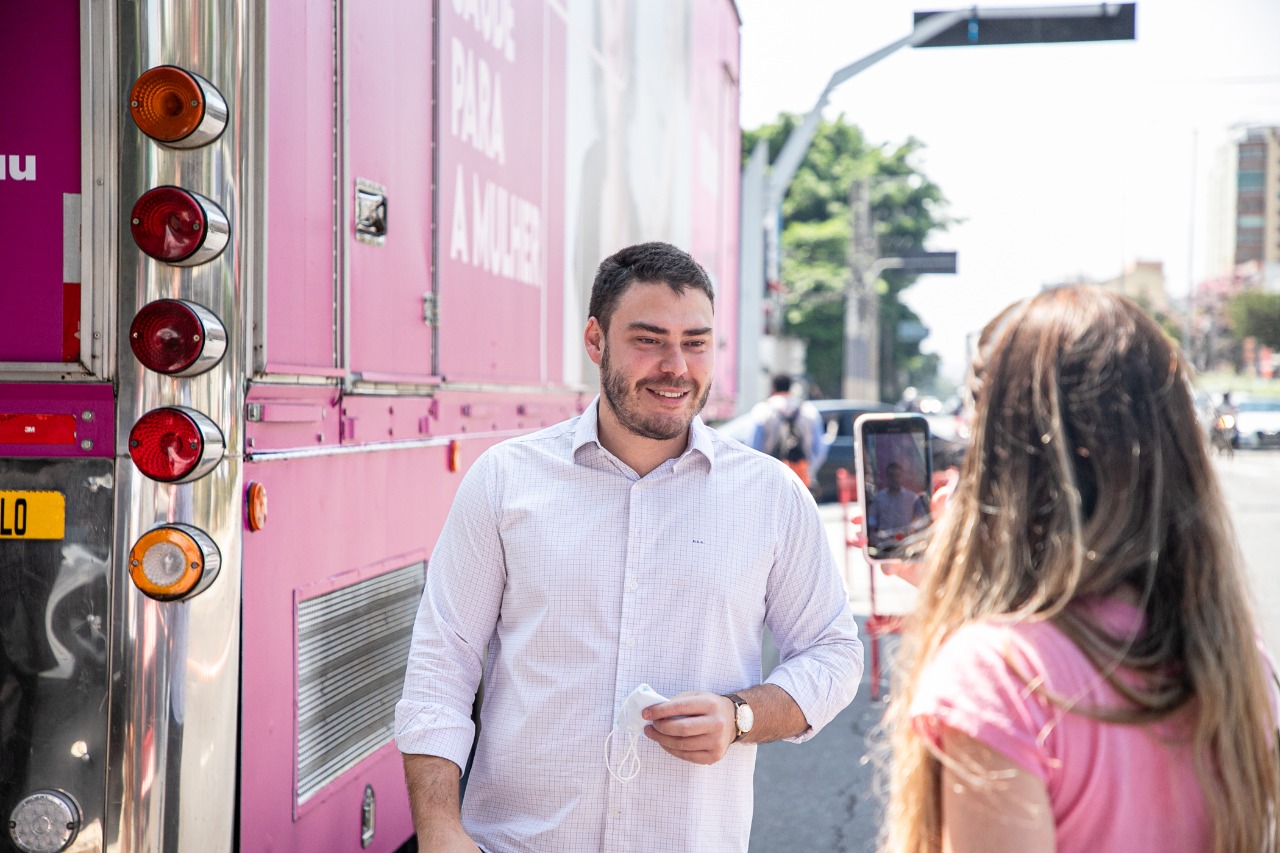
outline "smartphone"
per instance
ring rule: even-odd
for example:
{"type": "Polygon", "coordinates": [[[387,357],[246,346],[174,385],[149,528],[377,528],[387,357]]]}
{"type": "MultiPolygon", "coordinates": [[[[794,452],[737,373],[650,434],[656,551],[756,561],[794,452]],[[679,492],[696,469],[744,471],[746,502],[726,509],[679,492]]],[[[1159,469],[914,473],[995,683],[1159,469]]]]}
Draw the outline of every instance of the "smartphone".
{"type": "Polygon", "coordinates": [[[856,471],[859,501],[862,507],[865,538],[864,552],[868,560],[908,559],[919,554],[920,535],[931,523],[932,456],[928,421],[919,415],[894,413],[868,413],[857,417],[854,426],[856,471]]]}

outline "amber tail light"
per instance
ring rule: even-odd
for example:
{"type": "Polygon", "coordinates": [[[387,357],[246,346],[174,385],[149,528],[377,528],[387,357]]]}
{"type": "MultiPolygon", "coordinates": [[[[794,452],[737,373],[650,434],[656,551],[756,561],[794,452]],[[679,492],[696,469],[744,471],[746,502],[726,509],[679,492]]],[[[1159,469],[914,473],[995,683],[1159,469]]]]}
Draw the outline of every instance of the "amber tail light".
{"type": "Polygon", "coordinates": [[[194,596],[208,587],[215,579],[220,568],[220,552],[213,540],[203,531],[186,524],[173,523],[148,531],[133,546],[130,552],[130,576],[139,590],[150,597],[160,600],[174,600],[194,596]]]}
{"type": "Polygon", "coordinates": [[[199,75],[175,66],[158,66],[145,71],[135,82],[130,93],[130,112],[135,123],[147,136],[168,147],[185,149],[198,147],[216,140],[226,127],[228,114],[227,106],[219,91],[207,80],[199,75]]]}

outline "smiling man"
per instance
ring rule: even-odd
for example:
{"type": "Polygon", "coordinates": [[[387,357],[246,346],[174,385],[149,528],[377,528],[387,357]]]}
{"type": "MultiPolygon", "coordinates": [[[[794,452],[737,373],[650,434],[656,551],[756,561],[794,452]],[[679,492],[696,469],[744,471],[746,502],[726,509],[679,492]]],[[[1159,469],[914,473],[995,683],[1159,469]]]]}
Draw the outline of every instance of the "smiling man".
{"type": "Polygon", "coordinates": [[[862,649],[822,523],[810,495],[782,463],[720,436],[698,417],[708,397],[714,361],[713,288],[705,272],[688,254],[663,242],[624,248],[599,265],[583,342],[601,374],[601,393],[579,417],[534,434],[505,442],[484,453],[465,477],[430,562],[396,723],[421,848],[432,851],[747,851],[750,832],[755,744],[776,740],[806,741],[849,703],[862,674],[862,649]],[[641,683],[667,698],[643,710],[643,737],[628,735],[621,710],[641,683]],[[459,777],[477,733],[470,713],[483,670],[485,689],[479,734],[464,801],[459,810],[459,777]],[[780,663],[761,684],[761,639],[767,625],[779,647],[780,663]]]}

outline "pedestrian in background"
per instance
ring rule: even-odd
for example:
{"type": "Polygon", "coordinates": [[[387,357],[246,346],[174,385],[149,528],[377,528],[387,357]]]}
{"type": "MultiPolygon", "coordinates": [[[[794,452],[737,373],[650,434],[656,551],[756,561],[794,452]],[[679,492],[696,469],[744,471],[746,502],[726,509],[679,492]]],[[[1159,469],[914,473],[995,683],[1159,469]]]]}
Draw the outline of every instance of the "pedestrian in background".
{"type": "Polygon", "coordinates": [[[829,449],[824,439],[824,425],[820,412],[809,402],[792,395],[793,381],[789,375],[779,374],[772,379],[770,396],[756,405],[752,411],[756,427],[749,445],[782,461],[795,472],[806,487],[813,487],[818,470],[826,459],[829,449]]]}
{"type": "Polygon", "coordinates": [[[889,718],[893,750],[886,848],[894,853],[1167,851],[1271,851],[1280,849],[1275,674],[1260,644],[1231,527],[1190,399],[1187,366],[1164,332],[1134,302],[1094,286],[1054,288],[1003,311],[983,332],[969,385],[975,409],[972,444],[920,570],[921,595],[906,630],[889,718]]]}
{"type": "Polygon", "coordinates": [[[862,648],[823,524],[809,495],[783,467],[706,427],[698,416],[708,397],[714,363],[713,290],[706,273],[688,254],[662,242],[624,248],[599,265],[583,342],[600,371],[601,393],[579,417],[485,451],[464,478],[432,556],[415,627],[402,699],[396,707],[396,741],[403,754],[420,850],[500,853],[568,853],[605,850],[748,851],[757,743],[809,739],[851,701],[862,673],[862,648]],[[459,815],[459,777],[477,732],[470,717],[483,666],[485,690],[474,759],[459,815]],[[782,659],[761,685],[762,634],[769,627],[782,659]],[[669,699],[645,708],[637,724],[627,697],[643,685],[669,699]]]}

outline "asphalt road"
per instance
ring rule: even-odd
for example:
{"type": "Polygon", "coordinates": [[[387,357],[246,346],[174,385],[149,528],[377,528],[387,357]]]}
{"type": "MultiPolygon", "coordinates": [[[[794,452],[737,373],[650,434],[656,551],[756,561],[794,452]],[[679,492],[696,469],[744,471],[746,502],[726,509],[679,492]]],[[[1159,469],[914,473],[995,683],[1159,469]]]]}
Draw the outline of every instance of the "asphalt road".
{"type": "MultiPolygon", "coordinates": [[[[867,670],[857,696],[819,735],[805,744],[773,743],[759,747],[755,786],[755,812],[750,853],[790,853],[797,850],[818,853],[874,853],[881,823],[883,798],[882,772],[887,757],[880,726],[885,695],[882,690],[879,702],[870,698],[870,649],[867,670]]],[[[1271,649],[1280,653],[1280,451],[1257,451],[1215,460],[1248,571],[1248,580],[1264,637],[1271,649]]],[[[868,569],[854,551],[846,562],[840,509],[836,504],[821,506],[837,560],[845,570],[853,608],[860,621],[870,610],[868,569]]],[[[915,592],[898,579],[880,577],[876,585],[878,611],[900,612],[910,608],[915,592]]],[[[776,663],[776,652],[767,639],[764,652],[766,670],[776,663]]],[[[882,653],[892,654],[894,639],[880,640],[882,653]]]]}

